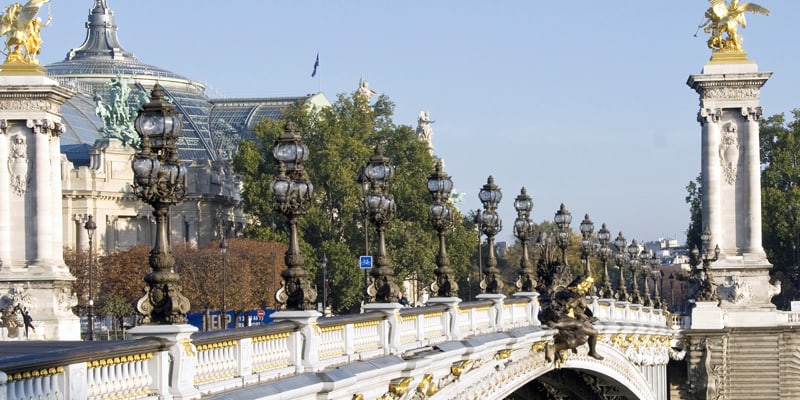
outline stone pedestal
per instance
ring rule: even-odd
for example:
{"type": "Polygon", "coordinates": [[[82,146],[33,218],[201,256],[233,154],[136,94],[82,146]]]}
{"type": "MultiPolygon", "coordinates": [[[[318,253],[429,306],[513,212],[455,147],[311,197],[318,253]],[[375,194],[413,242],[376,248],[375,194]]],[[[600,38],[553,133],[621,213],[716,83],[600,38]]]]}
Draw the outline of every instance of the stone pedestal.
{"type": "Polygon", "coordinates": [[[447,306],[446,319],[442,324],[448,328],[447,333],[449,340],[458,340],[460,337],[458,326],[458,317],[459,309],[458,305],[462,300],[457,297],[433,297],[428,299],[427,305],[444,304],[447,306]]]}
{"type": "Polygon", "coordinates": [[[316,311],[311,310],[307,311],[276,311],[269,316],[275,321],[291,321],[298,325],[298,329],[299,335],[293,335],[290,344],[290,352],[299,373],[315,371],[320,368],[319,357],[319,349],[321,333],[316,321],[322,314],[316,311]]]}
{"type": "Polygon", "coordinates": [[[161,354],[151,362],[162,363],[159,368],[153,368],[152,371],[161,371],[161,376],[153,376],[153,385],[158,389],[158,393],[170,393],[172,399],[198,399],[202,396],[199,391],[194,385],[194,379],[197,360],[197,348],[191,343],[190,336],[199,330],[195,327],[187,324],[179,325],[142,325],[132,328],[128,332],[134,340],[146,337],[155,337],[162,338],[174,343],[169,349],[168,354],[161,354]]]}
{"type": "Polygon", "coordinates": [[[377,312],[385,313],[386,317],[385,323],[388,324],[388,329],[381,330],[385,333],[382,341],[384,349],[387,349],[387,352],[392,354],[400,352],[400,325],[399,310],[404,307],[398,303],[369,303],[364,306],[364,312],[378,311],[377,312]]]}
{"type": "Polygon", "coordinates": [[[61,87],[53,80],[41,75],[0,75],[0,308],[16,305],[27,309],[33,319],[37,337],[48,340],[80,340],[80,322],[70,309],[78,302],[72,292],[73,278],[63,260],[60,137],[65,128],[61,123],[60,106],[74,93],[61,87]]]}
{"type": "Polygon", "coordinates": [[[484,293],[476,296],[476,299],[483,300],[488,300],[492,301],[492,321],[494,325],[497,329],[502,329],[504,326],[503,314],[504,310],[504,300],[506,296],[502,294],[492,294],[484,293]]]}
{"type": "Polygon", "coordinates": [[[700,301],[696,302],[691,314],[691,329],[703,329],[707,330],[714,329],[723,329],[724,325],[723,310],[719,307],[717,302],[705,302],[700,301]]]}
{"type": "Polygon", "coordinates": [[[530,300],[526,307],[526,312],[530,317],[533,326],[540,326],[541,322],[539,321],[538,316],[540,309],[540,305],[539,300],[540,294],[537,292],[516,292],[512,295],[515,297],[524,297],[530,300]]]}

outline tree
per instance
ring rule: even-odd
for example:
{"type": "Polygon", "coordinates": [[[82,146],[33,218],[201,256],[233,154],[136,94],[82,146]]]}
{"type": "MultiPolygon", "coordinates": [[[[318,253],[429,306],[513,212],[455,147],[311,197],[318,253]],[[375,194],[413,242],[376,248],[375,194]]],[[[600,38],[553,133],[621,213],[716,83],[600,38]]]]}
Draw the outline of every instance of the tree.
{"type": "Polygon", "coordinates": [[[774,115],[761,122],[760,136],[762,169],[762,196],[763,244],[768,257],[774,266],[771,272],[772,279],[782,282],[782,292],[773,299],[773,303],[786,310],[791,300],[796,300],[798,295],[798,248],[800,248],[800,110],[795,109],[793,113],[794,120],[787,123],[783,114],[774,115]]]}
{"type": "MultiPolygon", "coordinates": [[[[690,208],[690,224],[686,231],[686,245],[690,250],[696,247],[699,249],[701,247],[702,221],[702,176],[699,174],[694,181],[690,181],[686,187],[687,193],[685,200],[690,208]]],[[[694,256],[689,255],[692,257],[691,264],[696,266],[700,261],[694,260],[694,256]]]]}
{"type": "MultiPolygon", "coordinates": [[[[309,148],[310,155],[305,167],[314,186],[314,200],[299,225],[306,267],[320,286],[323,282],[318,266],[323,256],[327,257],[331,291],[330,300],[335,313],[358,309],[363,294],[363,276],[358,267],[358,256],[365,254],[364,243],[365,228],[372,241],[369,246],[372,254],[375,249],[373,225],[364,226],[364,203],[362,189],[356,181],[358,174],[373,153],[375,146],[381,144],[397,171],[390,192],[398,206],[396,216],[389,224],[386,236],[388,253],[398,281],[418,273],[421,280],[429,284],[433,279],[434,262],[438,243],[428,221],[428,206],[431,200],[426,187],[427,178],[434,171],[435,159],[430,153],[427,143],[420,141],[412,127],[393,124],[392,119],[394,104],[385,96],[381,96],[371,105],[363,95],[340,95],[331,107],[314,109],[302,102],[286,109],[280,121],[263,120],[256,128],[257,142],[243,142],[233,165],[241,176],[244,187],[243,196],[245,211],[256,217],[258,223],[247,230],[246,236],[256,238],[283,238],[285,218],[274,210],[269,187],[277,172],[277,165],[271,154],[274,141],[282,132],[285,123],[291,121],[309,148]]],[[[472,235],[467,233],[463,224],[456,224],[448,237],[448,250],[450,261],[458,276],[464,276],[472,251],[472,245],[462,246],[461,241],[473,242],[472,235]]],[[[455,210],[455,221],[461,220],[461,215],[455,210]]]]}

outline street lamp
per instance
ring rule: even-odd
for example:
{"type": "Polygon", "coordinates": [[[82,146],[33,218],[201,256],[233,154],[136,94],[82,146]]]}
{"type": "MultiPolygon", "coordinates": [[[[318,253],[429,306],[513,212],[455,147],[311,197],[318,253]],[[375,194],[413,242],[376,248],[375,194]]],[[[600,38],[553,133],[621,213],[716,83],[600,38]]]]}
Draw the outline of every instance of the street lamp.
{"type": "Polygon", "coordinates": [[[310,181],[303,165],[308,157],[308,148],[303,142],[301,137],[295,132],[293,123],[287,123],[284,127],[284,132],[276,139],[273,151],[273,156],[279,163],[279,173],[271,185],[275,208],[282,212],[289,222],[289,244],[285,256],[286,269],[281,272],[281,287],[275,292],[275,297],[279,310],[288,310],[301,311],[314,309],[317,293],[310,283],[308,271],[304,269],[304,258],[300,251],[297,228],[299,217],[305,214],[313,196],[313,185],[310,181]]]}
{"type": "Polygon", "coordinates": [[[502,193],[500,188],[495,184],[492,176],[489,176],[485,185],[483,185],[479,193],[479,198],[483,205],[484,210],[481,216],[481,224],[483,233],[487,236],[488,252],[486,267],[483,278],[480,284],[482,293],[491,294],[501,294],[504,284],[498,268],[495,256],[494,243],[494,236],[502,230],[502,223],[496,211],[498,205],[502,199],[502,193]]]}
{"type": "Polygon", "coordinates": [[[436,258],[437,268],[433,271],[437,278],[430,287],[435,297],[458,297],[458,283],[453,277],[453,272],[449,265],[449,260],[446,252],[445,231],[453,226],[453,215],[449,205],[450,196],[453,186],[452,180],[443,170],[443,162],[439,158],[434,172],[428,179],[427,185],[433,201],[429,208],[429,214],[430,220],[439,237],[439,252],[436,258]]]}
{"type": "Polygon", "coordinates": [[[395,212],[395,203],[389,191],[396,168],[390,164],[390,159],[383,155],[383,150],[380,145],[375,147],[375,152],[366,165],[364,171],[365,176],[369,183],[369,193],[365,196],[371,221],[375,224],[378,237],[378,246],[376,258],[371,274],[373,279],[367,290],[369,301],[383,303],[396,303],[398,299],[399,288],[394,281],[392,268],[386,251],[385,240],[385,229],[395,212]]]}
{"type": "Polygon", "coordinates": [[[656,308],[662,308],[663,304],[661,298],[659,287],[661,284],[662,273],[659,267],[661,263],[660,259],[655,252],[651,252],[650,264],[654,289],[654,301],[653,306],[656,308]]]}
{"type": "Polygon", "coordinates": [[[141,324],[187,324],[186,314],[190,308],[190,302],[181,292],[180,277],[173,269],[175,262],[170,249],[169,230],[169,210],[172,205],[182,201],[186,193],[186,166],[178,162],[177,141],[181,135],[182,127],[181,119],[175,112],[172,106],[165,98],[163,89],[160,84],[156,84],[151,93],[151,101],[143,106],[139,111],[134,126],[141,139],[141,149],[135,154],[132,164],[134,175],[133,187],[136,195],[153,208],[153,215],[156,221],[156,238],[154,246],[150,253],[149,262],[152,271],[144,277],[146,283],[144,296],[137,301],[137,310],[142,315],[141,324]]]}
{"type": "Polygon", "coordinates": [[[639,290],[638,281],[640,262],[638,256],[640,249],[637,242],[634,238],[627,247],[628,255],[628,262],[632,275],[632,292],[630,301],[635,304],[642,304],[641,294],[639,290]]]}
{"type": "Polygon", "coordinates": [[[537,283],[536,271],[532,268],[532,264],[529,259],[528,246],[528,241],[531,237],[533,233],[533,225],[530,216],[533,206],[532,198],[528,195],[525,188],[523,187],[513,203],[518,215],[514,224],[514,234],[520,242],[522,246],[522,256],[520,262],[520,273],[516,285],[519,291],[524,292],[531,292],[535,290],[537,283]]]}
{"type": "Polygon", "coordinates": [[[566,257],[566,250],[569,246],[571,242],[571,231],[568,229],[572,219],[571,213],[566,208],[562,202],[559,209],[554,216],[554,221],[559,230],[556,239],[556,243],[562,251],[562,259],[561,261],[562,265],[568,265],[566,257]]]}
{"type": "Polygon", "coordinates": [[[670,290],[670,304],[672,311],[676,310],[674,297],[674,290],[673,283],[675,279],[674,274],[670,272],[670,275],[668,279],[669,280],[670,290]]]}
{"type": "Polygon", "coordinates": [[[604,222],[597,234],[597,238],[599,243],[598,255],[603,265],[603,272],[602,285],[599,297],[609,299],[613,297],[613,292],[607,262],[611,259],[613,252],[609,246],[611,235],[604,222]]]}
{"type": "Polygon", "coordinates": [[[615,299],[621,301],[630,301],[630,297],[627,291],[627,284],[624,277],[624,270],[627,265],[628,258],[627,255],[627,242],[621,231],[620,231],[617,237],[614,241],[615,248],[617,249],[617,253],[615,256],[615,262],[619,268],[619,281],[617,290],[614,296],[615,299]]]}
{"type": "Polygon", "coordinates": [[[227,275],[226,266],[226,259],[227,247],[228,247],[224,231],[223,229],[222,238],[219,245],[220,252],[222,257],[222,304],[221,320],[222,330],[227,328],[226,296],[227,275]]]}
{"type": "Polygon", "coordinates": [[[709,248],[711,237],[710,229],[706,227],[701,236],[701,241],[702,249],[698,250],[696,246],[691,250],[695,260],[700,260],[702,268],[695,268],[694,274],[700,285],[699,289],[696,294],[696,301],[717,301],[716,289],[711,272],[710,264],[718,260],[720,252],[720,248],[716,244],[713,254],[709,248]]]}
{"type": "MultiPolygon", "coordinates": [[[[368,221],[369,215],[369,207],[366,201],[367,195],[369,192],[369,181],[365,173],[366,165],[359,173],[356,181],[361,187],[364,200],[364,244],[365,248],[364,255],[369,255],[369,225],[368,221]]],[[[364,269],[363,273],[364,277],[363,284],[363,300],[364,304],[369,303],[368,284],[369,286],[368,273],[368,269],[364,269]]]]}
{"type": "Polygon", "coordinates": [[[644,298],[642,304],[646,307],[652,307],[653,303],[650,294],[649,283],[651,271],[651,266],[650,261],[654,255],[652,250],[645,249],[640,252],[639,256],[641,265],[641,269],[643,273],[644,289],[644,298]]]}
{"type": "Polygon", "coordinates": [[[88,313],[87,318],[88,322],[87,337],[89,341],[94,341],[94,313],[93,290],[94,259],[93,252],[93,236],[97,227],[91,215],[88,215],[87,221],[84,226],[85,230],[87,231],[89,243],[89,248],[88,252],[89,258],[89,279],[88,302],[88,313]]]}
{"type": "Polygon", "coordinates": [[[593,253],[595,248],[592,240],[592,236],[594,229],[594,224],[589,217],[587,213],[581,223],[579,228],[582,236],[581,245],[581,257],[584,263],[584,276],[586,277],[591,276],[590,270],[589,259],[593,253]]]}

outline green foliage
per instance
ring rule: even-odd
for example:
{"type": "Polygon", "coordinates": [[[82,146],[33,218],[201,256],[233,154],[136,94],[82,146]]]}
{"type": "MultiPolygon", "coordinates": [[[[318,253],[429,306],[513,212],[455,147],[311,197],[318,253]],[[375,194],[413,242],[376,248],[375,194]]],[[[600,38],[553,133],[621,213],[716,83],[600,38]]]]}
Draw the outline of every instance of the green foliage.
{"type": "MultiPolygon", "coordinates": [[[[390,192],[397,205],[397,213],[386,231],[386,246],[398,282],[418,273],[425,285],[432,282],[435,256],[438,250],[438,241],[428,221],[430,198],[426,184],[428,176],[433,172],[435,163],[426,143],[420,141],[412,127],[392,123],[394,104],[385,96],[379,96],[371,106],[364,97],[353,95],[340,95],[332,106],[317,110],[302,103],[288,107],[279,121],[264,120],[256,128],[257,142],[243,142],[234,163],[235,170],[242,176],[244,187],[243,199],[246,212],[256,217],[259,224],[247,230],[248,237],[276,239],[286,237],[275,232],[284,232],[285,218],[273,209],[270,185],[277,172],[277,163],[271,155],[275,139],[281,134],[286,123],[291,121],[309,149],[309,158],[305,165],[314,189],[314,200],[299,225],[307,269],[315,274],[319,297],[322,301],[322,272],[317,267],[324,254],[327,258],[332,288],[329,298],[334,311],[340,313],[358,309],[363,295],[363,273],[358,267],[358,256],[365,254],[365,232],[369,237],[369,254],[376,250],[374,226],[365,227],[363,191],[356,181],[359,172],[369,159],[378,143],[384,145],[384,153],[397,168],[390,192]]],[[[464,275],[473,251],[474,236],[460,223],[446,235],[451,266],[460,277],[464,275]]],[[[462,218],[456,210],[456,222],[462,218]]]]}
{"type": "Polygon", "coordinates": [[[800,110],[793,110],[794,120],[787,123],[783,114],[774,115],[761,122],[761,130],[762,188],[763,244],[768,256],[774,267],[771,272],[773,280],[782,281],[782,293],[773,299],[774,303],[784,309],[789,308],[789,301],[798,299],[798,249],[800,245],[800,110]]]}
{"type": "MultiPolygon", "coordinates": [[[[702,221],[702,176],[698,175],[694,181],[690,181],[686,187],[687,193],[685,200],[690,208],[690,224],[686,231],[686,246],[690,249],[697,247],[698,249],[701,247],[702,221]]],[[[696,266],[699,261],[692,259],[691,264],[696,266]]]]}

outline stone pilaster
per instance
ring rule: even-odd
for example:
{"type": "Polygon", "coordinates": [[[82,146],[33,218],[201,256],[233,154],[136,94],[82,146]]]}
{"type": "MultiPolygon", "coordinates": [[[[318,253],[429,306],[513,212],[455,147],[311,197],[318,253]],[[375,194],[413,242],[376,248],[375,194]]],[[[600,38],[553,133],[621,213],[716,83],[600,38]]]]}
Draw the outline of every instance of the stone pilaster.
{"type": "Polygon", "coordinates": [[[0,307],[15,303],[27,309],[34,320],[36,331],[31,338],[53,340],[75,340],[80,338],[80,323],[70,308],[77,303],[71,287],[74,280],[63,260],[63,228],[62,216],[60,135],[65,130],[61,122],[60,107],[73,93],[43,75],[2,75],[0,79],[0,256],[4,265],[0,268],[0,307]]]}

